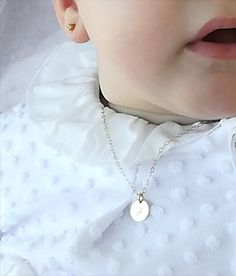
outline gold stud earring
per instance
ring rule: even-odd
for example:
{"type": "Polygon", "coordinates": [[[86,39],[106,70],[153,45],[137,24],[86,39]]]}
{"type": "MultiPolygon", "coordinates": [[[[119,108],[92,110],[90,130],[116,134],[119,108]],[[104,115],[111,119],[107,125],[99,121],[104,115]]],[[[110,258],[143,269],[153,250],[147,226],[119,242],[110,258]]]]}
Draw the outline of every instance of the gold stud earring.
{"type": "Polygon", "coordinates": [[[67,25],[67,27],[70,31],[74,31],[76,24],[71,23],[67,25]]]}

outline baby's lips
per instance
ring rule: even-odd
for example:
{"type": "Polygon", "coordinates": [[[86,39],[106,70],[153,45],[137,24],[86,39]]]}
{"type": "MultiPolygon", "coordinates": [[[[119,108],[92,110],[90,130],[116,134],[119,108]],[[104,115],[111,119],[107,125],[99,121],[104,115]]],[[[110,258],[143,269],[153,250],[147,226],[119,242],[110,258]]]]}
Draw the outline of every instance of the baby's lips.
{"type": "Polygon", "coordinates": [[[205,36],[214,31],[218,29],[229,29],[236,28],[236,17],[217,17],[219,18],[215,18],[209,21],[202,27],[201,28],[196,35],[195,34],[189,43],[193,43],[199,41],[201,41],[205,36]]]}

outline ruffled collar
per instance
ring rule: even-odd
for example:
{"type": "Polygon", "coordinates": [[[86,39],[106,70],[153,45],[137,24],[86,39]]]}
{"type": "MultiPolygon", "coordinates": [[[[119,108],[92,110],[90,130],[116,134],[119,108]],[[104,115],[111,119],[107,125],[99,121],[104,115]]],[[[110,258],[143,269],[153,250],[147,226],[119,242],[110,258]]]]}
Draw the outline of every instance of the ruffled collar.
{"type": "MultiPolygon", "coordinates": [[[[95,47],[90,42],[82,45],[70,41],[56,47],[37,71],[27,89],[26,100],[30,118],[34,123],[40,136],[46,144],[74,161],[84,165],[95,166],[99,166],[114,162],[109,146],[101,116],[101,106],[103,105],[99,97],[99,92],[98,67],[95,47]]],[[[105,110],[107,120],[114,146],[120,161],[130,169],[139,163],[153,159],[156,155],[160,147],[166,139],[170,138],[189,128],[192,125],[181,125],[172,121],[156,125],[136,116],[117,112],[106,105],[105,110]]],[[[174,146],[178,146],[188,142],[196,140],[221,126],[222,122],[227,119],[221,120],[207,124],[178,139],[178,143],[173,142],[169,144],[166,150],[168,150],[174,146]]]]}

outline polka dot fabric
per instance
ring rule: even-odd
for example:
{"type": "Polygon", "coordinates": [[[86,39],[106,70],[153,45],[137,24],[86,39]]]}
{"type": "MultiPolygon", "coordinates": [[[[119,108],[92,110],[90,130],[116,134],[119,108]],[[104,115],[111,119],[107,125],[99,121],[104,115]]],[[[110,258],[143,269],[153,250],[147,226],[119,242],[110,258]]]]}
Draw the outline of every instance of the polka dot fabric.
{"type": "MultiPolygon", "coordinates": [[[[1,115],[1,271],[3,276],[8,275],[24,276],[29,275],[51,276],[94,275],[176,275],[227,276],[236,275],[236,219],[235,215],[236,201],[236,172],[231,156],[232,148],[228,147],[226,126],[222,126],[207,136],[179,147],[173,148],[160,157],[147,196],[151,204],[151,213],[147,220],[138,224],[130,218],[129,209],[131,199],[129,188],[115,166],[93,167],[85,166],[74,162],[61,153],[48,146],[38,137],[36,129],[28,117],[24,101],[11,112],[1,115]]],[[[150,161],[141,163],[139,179],[146,179],[151,164],[150,161]]],[[[130,173],[134,175],[136,168],[130,173]]]]}

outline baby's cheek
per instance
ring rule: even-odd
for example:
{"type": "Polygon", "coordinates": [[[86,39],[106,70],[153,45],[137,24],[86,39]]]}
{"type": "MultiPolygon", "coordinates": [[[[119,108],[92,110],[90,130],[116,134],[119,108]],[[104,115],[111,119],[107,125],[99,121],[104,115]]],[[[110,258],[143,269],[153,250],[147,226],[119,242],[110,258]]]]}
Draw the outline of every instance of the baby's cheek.
{"type": "MultiPolygon", "coordinates": [[[[144,43],[139,40],[134,40],[131,38],[127,38],[125,43],[118,43],[114,41],[112,46],[109,50],[109,58],[112,62],[112,64],[118,68],[121,74],[128,77],[130,82],[138,82],[141,84],[145,83],[149,87],[157,83],[158,79],[163,75],[163,70],[167,67],[168,59],[168,53],[163,49],[161,47],[155,46],[151,42],[147,41],[144,43]]],[[[104,53],[104,57],[107,61],[107,53],[104,53]]]]}

